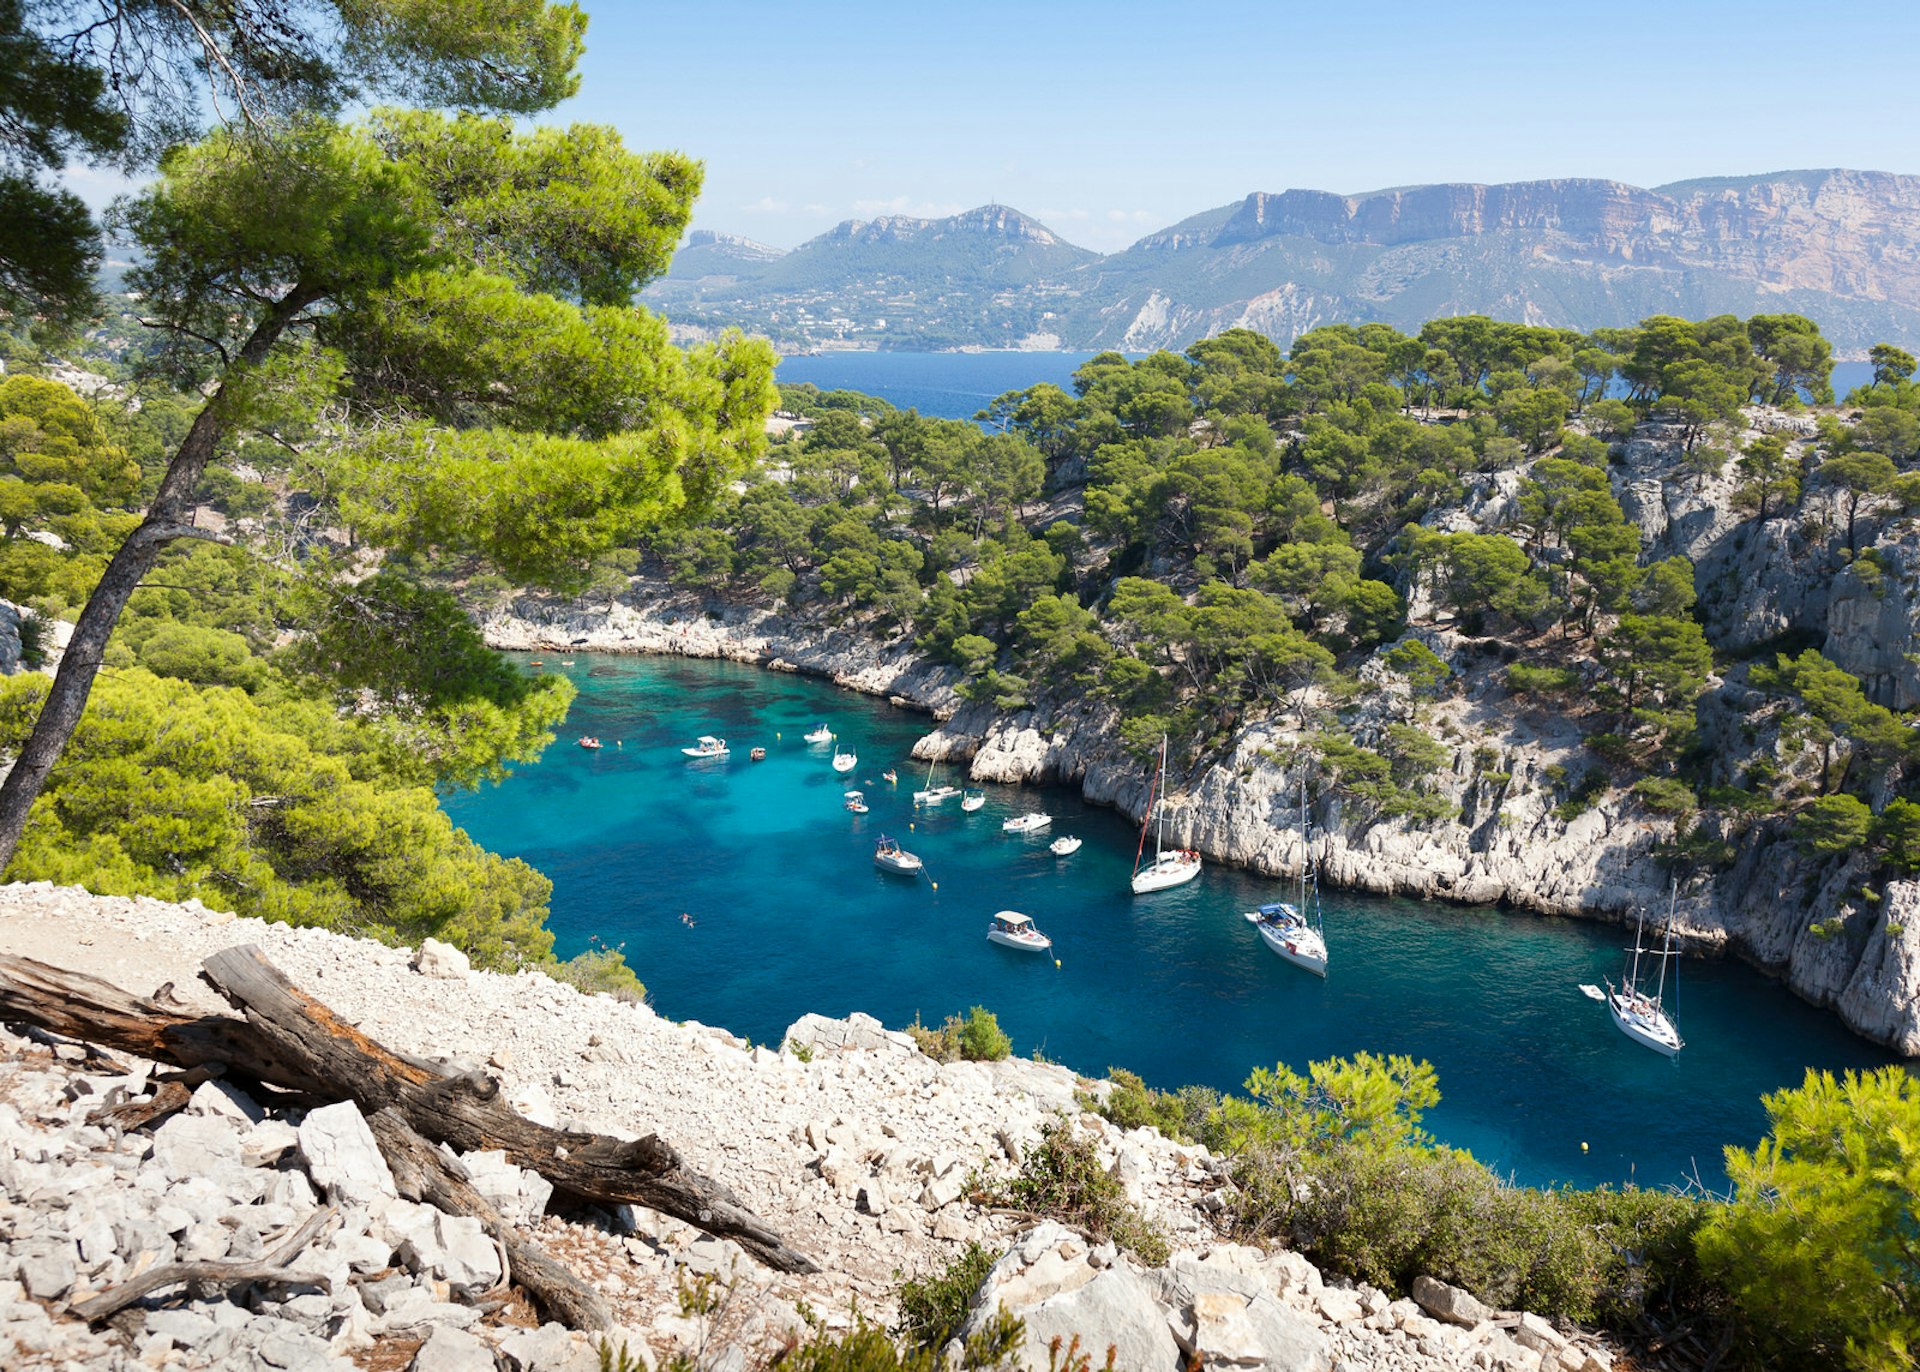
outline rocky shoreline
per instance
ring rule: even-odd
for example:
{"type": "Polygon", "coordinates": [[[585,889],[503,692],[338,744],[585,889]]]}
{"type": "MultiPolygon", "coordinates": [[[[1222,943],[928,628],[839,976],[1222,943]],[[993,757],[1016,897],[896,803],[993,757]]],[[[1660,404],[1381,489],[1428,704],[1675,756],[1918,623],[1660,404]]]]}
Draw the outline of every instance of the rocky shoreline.
{"type": "MultiPolygon", "coordinates": [[[[870,1019],[802,1018],[779,1047],[750,1045],[721,1029],[663,1020],[645,1005],[583,994],[533,971],[510,976],[468,970],[457,955],[391,948],[324,931],[242,920],[200,907],[17,884],[0,889],[0,951],[99,976],[143,995],[164,980],[187,1005],[218,1008],[194,972],[209,953],[246,942],[355,1026],[401,1052],[495,1075],[523,1114],[627,1137],[655,1131],[821,1264],[817,1274],[790,1277],[755,1266],[733,1245],[639,1207],[546,1214],[551,1187],[488,1153],[461,1160],[504,1215],[600,1290],[618,1321],[608,1336],[648,1367],[683,1354],[704,1372],[756,1367],[804,1327],[803,1308],[843,1330],[855,1305],[867,1319],[890,1321],[899,1275],[932,1273],[972,1240],[1006,1253],[974,1298],[973,1324],[1002,1309],[1028,1321],[1019,1366],[1045,1369],[1053,1334],[1120,1346],[1119,1366],[1168,1372],[1193,1362],[1314,1372],[1409,1371],[1608,1372],[1615,1356],[1597,1337],[1523,1313],[1489,1311],[1462,1292],[1427,1281],[1407,1300],[1329,1280],[1298,1255],[1221,1242],[1208,1219],[1222,1204],[1223,1169],[1204,1149],[1114,1127],[1079,1106],[1080,1093],[1106,1089],[1059,1066],[1021,1061],[937,1064],[870,1019]],[[1172,1255],[1158,1268],[1059,1226],[976,1206],[968,1178],[1004,1174],[1052,1121],[1086,1132],[1138,1208],[1170,1237],[1172,1255]],[[725,1297],[712,1312],[689,1315],[680,1296],[699,1277],[715,1278],[725,1297]]],[[[0,1359],[9,1368],[395,1368],[583,1372],[600,1366],[596,1340],[536,1320],[502,1288],[500,1259],[476,1226],[397,1198],[353,1104],[269,1111],[232,1084],[203,1082],[184,1109],[152,1127],[118,1128],[99,1110],[151,1100],[158,1065],[101,1057],[55,1035],[0,1029],[0,1359]],[[259,1258],[311,1221],[320,1227],[280,1280],[155,1293],[93,1328],[72,1307],[157,1262],[259,1258]]]]}
{"type": "MultiPolygon", "coordinates": [[[[1459,820],[1426,827],[1405,819],[1350,824],[1337,796],[1315,811],[1317,859],[1329,885],[1378,894],[1511,906],[1548,914],[1621,922],[1667,903],[1668,870],[1654,856],[1674,832],[1673,820],[1643,809],[1627,792],[1610,792],[1572,819],[1560,816],[1548,769],[1581,767],[1581,734],[1569,724],[1506,709],[1495,660],[1479,661],[1472,641],[1441,631],[1421,636],[1458,673],[1462,689],[1433,707],[1436,736],[1450,749],[1435,790],[1459,809],[1459,820]]],[[[807,674],[932,715],[937,725],[914,749],[916,757],[966,762],[974,782],[1074,785],[1085,798],[1139,820],[1147,803],[1148,770],[1117,743],[1117,718],[1098,702],[1041,700],[1037,709],[1006,715],[957,695],[958,670],[920,658],[907,636],[883,641],[854,627],[829,627],[760,607],[715,600],[639,577],[625,596],[598,607],[529,598],[481,620],[488,644],[505,650],[559,648],[724,659],[807,674]]],[[[1690,884],[1679,899],[1676,927],[1690,955],[1736,956],[1838,1016],[1854,1031],[1909,1057],[1920,1056],[1920,880],[1888,881],[1866,927],[1839,939],[1819,934],[1810,910],[1843,908],[1864,873],[1843,864],[1809,897],[1816,871],[1792,844],[1751,844],[1721,878],[1690,884]]],[[[1225,864],[1275,876],[1298,870],[1298,767],[1286,761],[1307,742],[1304,722],[1284,717],[1244,724],[1223,756],[1190,777],[1170,780],[1169,839],[1225,864]]],[[[1407,687],[1371,663],[1365,671],[1377,697],[1371,712],[1384,722],[1399,709],[1407,687]]]]}

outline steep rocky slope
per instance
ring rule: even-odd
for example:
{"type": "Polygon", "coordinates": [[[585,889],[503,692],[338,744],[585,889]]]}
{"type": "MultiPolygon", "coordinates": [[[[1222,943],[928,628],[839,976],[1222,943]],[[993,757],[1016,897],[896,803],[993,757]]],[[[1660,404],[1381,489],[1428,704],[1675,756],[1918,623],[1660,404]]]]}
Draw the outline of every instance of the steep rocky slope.
{"type": "MultiPolygon", "coordinates": [[[[1576,813],[1566,806],[1566,779],[1597,765],[1582,738],[1601,726],[1590,705],[1538,703],[1506,689],[1502,647],[1430,618],[1415,634],[1452,667],[1454,684],[1441,700],[1417,705],[1448,757],[1429,784],[1451,813],[1436,821],[1383,817],[1329,794],[1312,815],[1324,876],[1339,886],[1622,921],[1665,900],[1670,868],[1659,859],[1676,837],[1676,820],[1648,809],[1628,790],[1609,787],[1576,813]]],[[[1682,553],[1693,560],[1707,634],[1730,669],[1713,683],[1700,711],[1706,750],[1726,760],[1765,758],[1789,771],[1810,765],[1779,739],[1779,722],[1745,678],[1749,659],[1771,661],[1773,643],[1807,643],[1862,679],[1874,699],[1903,712],[1920,704],[1920,668],[1911,650],[1920,622],[1920,538],[1909,521],[1866,517],[1858,541],[1873,558],[1846,559],[1838,494],[1816,486],[1792,515],[1757,521],[1732,511],[1733,476],[1687,473],[1676,433],[1647,424],[1610,469],[1613,487],[1651,559],[1682,553]]],[[[974,780],[1067,785],[1138,819],[1147,803],[1148,769],[1120,743],[1114,707],[1074,693],[1039,693],[1031,708],[1010,714],[959,697],[954,669],[921,660],[907,638],[878,639],[856,626],[701,598],[642,580],[611,609],[526,602],[484,624],[489,641],[508,648],[573,643],[594,649],[727,657],[813,673],[939,716],[918,755],[969,761],[974,780]]],[[[1715,815],[1702,835],[1726,848],[1723,862],[1684,865],[1678,928],[1691,953],[1735,955],[1785,979],[1804,998],[1835,1010],[1853,1029],[1908,1055],[1920,1055],[1920,880],[1894,880],[1866,892],[1867,858],[1811,860],[1779,818],[1740,823],[1715,815]]],[[[1244,721],[1227,745],[1169,787],[1169,838],[1219,861],[1274,875],[1298,869],[1297,800],[1302,770],[1316,767],[1311,739],[1332,717],[1363,747],[1418,713],[1408,686],[1376,657],[1360,670],[1370,689],[1349,706],[1308,695],[1300,713],[1244,721]]],[[[1510,471],[1472,484],[1460,504],[1429,517],[1438,528],[1469,530],[1503,528],[1519,474],[1510,471]]],[[[1806,417],[1754,410],[1749,422],[1804,444],[1813,431],[1806,417]]]]}

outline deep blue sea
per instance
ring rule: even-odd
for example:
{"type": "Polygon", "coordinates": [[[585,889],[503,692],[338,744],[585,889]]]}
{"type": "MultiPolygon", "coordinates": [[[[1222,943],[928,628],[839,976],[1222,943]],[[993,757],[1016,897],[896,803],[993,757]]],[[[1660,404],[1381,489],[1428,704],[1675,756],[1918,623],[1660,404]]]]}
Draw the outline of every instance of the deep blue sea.
{"type": "MultiPolygon", "coordinates": [[[[1000,394],[1048,381],[1070,391],[1072,371],[1097,354],[1086,352],[903,353],[892,352],[835,352],[782,359],[777,375],[785,383],[811,382],[824,390],[849,389],[884,399],[901,409],[914,408],[927,417],[970,419],[1000,394]]],[[[1871,380],[1871,365],[1864,362],[1837,363],[1832,382],[1837,397],[1871,380]]]]}
{"type": "Polygon", "coordinates": [[[1283,895],[1282,885],[1212,866],[1192,885],[1145,898],[1128,892],[1137,829],[1069,791],[990,787],[984,811],[913,813],[910,794],[928,775],[907,758],[927,719],[817,681],[723,662],[577,655],[567,667],[551,652],[542,671],[567,673],[581,691],[560,743],[499,787],[448,798],[447,809],[485,847],[527,859],[555,881],[551,924],[564,957],[598,939],[621,946],[663,1015],[702,1020],[771,1043],[801,1014],[864,1011],[895,1027],[986,1005],[1025,1055],[1037,1051],[1089,1074],[1124,1065],[1158,1086],[1238,1087],[1254,1067],[1371,1051],[1413,1054],[1436,1065],[1444,1099],[1427,1121],[1440,1136],[1527,1182],[1667,1184],[1693,1175],[1722,1186],[1721,1145],[1750,1144],[1764,1131],[1761,1093],[1800,1081],[1806,1067],[1869,1067],[1894,1060],[1753,971],[1733,963],[1683,964],[1676,1013],[1688,1047],[1672,1061],[1628,1041],[1577,985],[1619,973],[1622,929],[1451,905],[1328,894],[1329,977],[1321,982],[1267,952],[1240,912],[1283,895]],[[1054,939],[1057,961],[987,944],[986,925],[1000,908],[1021,909],[1054,939]],[[884,832],[924,858],[929,878],[911,881],[877,872],[870,854],[884,832]],[[801,734],[826,720],[860,759],[851,782],[830,770],[830,748],[806,746],[801,734]],[[1037,806],[1056,816],[1050,833],[1005,836],[1000,820],[1037,806]],[[730,740],[729,760],[688,761],[679,749],[707,732],[730,740]],[[1073,857],[1053,858],[1046,842],[1065,833],[1086,840],[1073,857]],[[850,784],[866,791],[871,813],[849,815],[841,794],[850,784]],[[573,745],[582,733],[604,739],[597,753],[573,745]]]}

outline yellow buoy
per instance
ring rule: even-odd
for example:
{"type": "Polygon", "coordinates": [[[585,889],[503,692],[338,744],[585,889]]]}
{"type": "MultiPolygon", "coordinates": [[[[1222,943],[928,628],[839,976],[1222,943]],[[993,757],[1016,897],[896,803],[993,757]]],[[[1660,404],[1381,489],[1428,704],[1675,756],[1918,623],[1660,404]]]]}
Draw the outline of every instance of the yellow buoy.
{"type": "Polygon", "coordinates": [[[1054,961],[1055,968],[1058,969],[1062,966],[1060,960],[1056,959],[1054,961]]]}
{"type": "Polygon", "coordinates": [[[1584,1154],[1589,1151],[1589,1146],[1586,1141],[1582,1141],[1580,1145],[1581,1150],[1584,1154]]]}
{"type": "Polygon", "coordinates": [[[937,891],[938,889],[938,885],[937,881],[930,881],[931,889],[937,891]]]}

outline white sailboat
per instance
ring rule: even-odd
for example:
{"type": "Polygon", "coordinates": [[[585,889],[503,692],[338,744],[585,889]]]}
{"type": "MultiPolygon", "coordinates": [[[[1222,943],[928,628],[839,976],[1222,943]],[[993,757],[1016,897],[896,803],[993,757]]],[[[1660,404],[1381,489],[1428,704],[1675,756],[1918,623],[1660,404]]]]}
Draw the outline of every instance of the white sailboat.
{"type": "Polygon", "coordinates": [[[1677,877],[1671,886],[1669,909],[1662,948],[1656,950],[1644,946],[1645,911],[1641,911],[1627,972],[1622,985],[1616,988],[1610,980],[1606,982],[1605,1002],[1616,1026],[1632,1040],[1667,1056],[1675,1056],[1684,1047],[1684,1043],[1665,1005],[1667,960],[1678,956],[1673,944],[1673,920],[1677,897],[1677,877]],[[1659,959],[1660,967],[1653,995],[1646,994],[1640,982],[1640,962],[1642,955],[1659,959]]]}
{"type": "Polygon", "coordinates": [[[1297,902],[1280,902],[1262,905],[1257,910],[1246,912],[1244,917],[1254,924],[1263,942],[1278,955],[1309,972],[1325,977],[1329,957],[1322,926],[1316,872],[1308,839],[1306,797],[1303,777],[1300,798],[1302,857],[1297,902]]]}
{"type": "Polygon", "coordinates": [[[1187,883],[1200,875],[1202,857],[1195,851],[1179,849],[1169,851],[1164,848],[1164,799],[1167,738],[1163,735],[1161,758],[1149,800],[1130,888],[1136,894],[1152,893],[1187,883]],[[1141,866],[1147,829],[1154,824],[1156,804],[1159,810],[1159,822],[1155,830],[1156,856],[1151,865],[1141,866]]]}
{"type": "Polygon", "coordinates": [[[960,789],[949,785],[933,786],[933,775],[936,762],[930,758],[927,780],[924,788],[913,793],[913,803],[916,807],[937,805],[954,796],[962,794],[960,789]]]}

